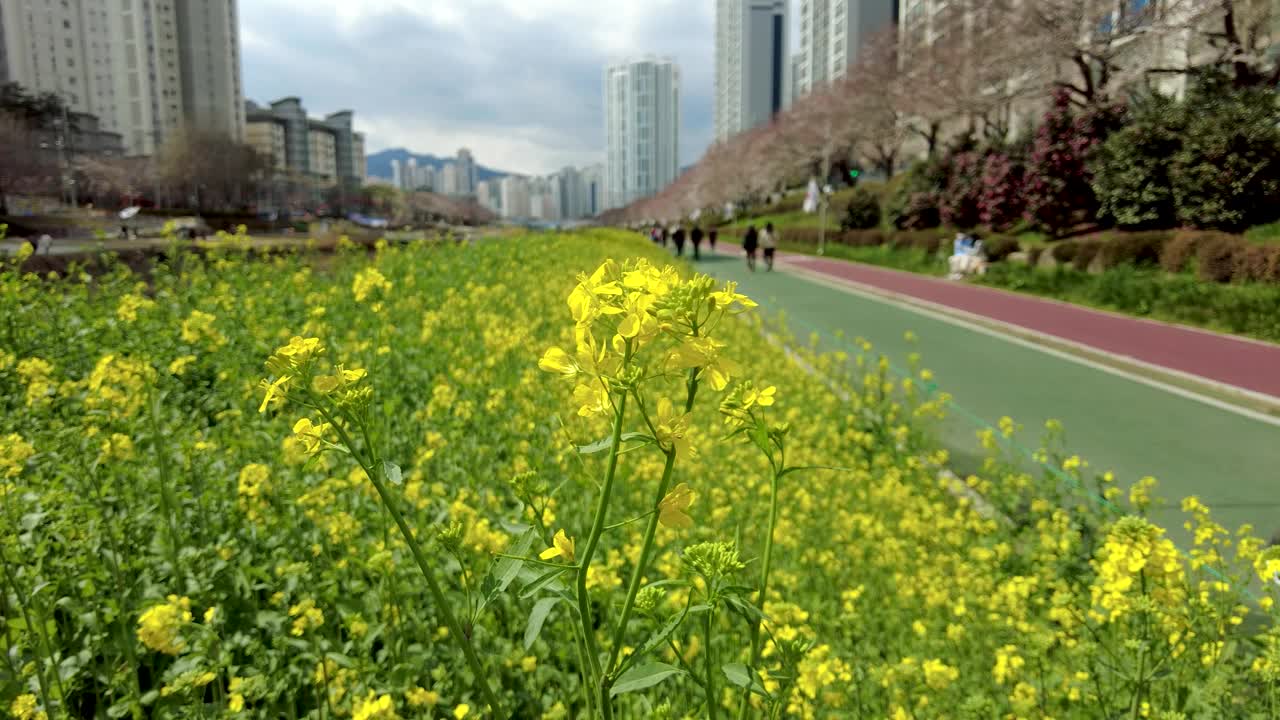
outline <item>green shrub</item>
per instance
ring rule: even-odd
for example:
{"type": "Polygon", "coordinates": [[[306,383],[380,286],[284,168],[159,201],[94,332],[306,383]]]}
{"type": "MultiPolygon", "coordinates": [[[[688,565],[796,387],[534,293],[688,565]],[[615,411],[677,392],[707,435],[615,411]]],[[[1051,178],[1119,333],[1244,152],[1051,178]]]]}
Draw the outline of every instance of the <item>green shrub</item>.
{"type": "Polygon", "coordinates": [[[1163,247],[1172,239],[1172,234],[1165,231],[1149,231],[1147,232],[1125,233],[1117,234],[1107,239],[1101,247],[1097,255],[1097,260],[1103,269],[1108,269],[1126,265],[1136,267],[1159,267],[1163,247]]]}
{"type": "Polygon", "coordinates": [[[881,214],[880,203],[876,195],[865,189],[860,188],[855,190],[850,197],[841,221],[841,230],[865,230],[879,227],[881,220],[881,214]]]}
{"type": "Polygon", "coordinates": [[[1238,231],[1280,219],[1280,145],[1280,109],[1273,90],[1234,90],[1223,81],[1210,79],[1193,88],[1184,106],[1188,117],[1181,149],[1172,156],[1169,170],[1179,221],[1190,226],[1238,231]]]}
{"type": "Polygon", "coordinates": [[[1189,263],[1196,254],[1196,250],[1200,234],[1192,231],[1182,231],[1175,234],[1163,247],[1159,258],[1160,267],[1167,273],[1181,273],[1187,271],[1189,263]]]}
{"type": "Polygon", "coordinates": [[[1093,174],[1093,187],[1098,198],[1100,219],[1125,227],[1169,227],[1175,224],[1177,215],[1168,161],[1181,148],[1187,122],[1182,106],[1174,99],[1159,94],[1136,101],[1130,116],[1130,124],[1109,137],[1096,151],[1089,166],[1093,174]]]}
{"type": "Polygon", "coordinates": [[[1246,243],[1237,246],[1235,256],[1235,267],[1232,277],[1233,282],[1275,282],[1280,281],[1280,246],[1253,245],[1246,243]]]}
{"type": "Polygon", "coordinates": [[[1017,239],[1005,236],[993,236],[988,238],[984,239],[984,247],[988,260],[992,262],[1001,262],[1007,259],[1009,255],[1020,250],[1020,245],[1017,239]]]}
{"type": "Polygon", "coordinates": [[[1073,267],[1080,271],[1087,271],[1102,249],[1104,242],[1099,240],[1082,240],[1077,243],[1078,247],[1075,256],[1072,261],[1073,267]]]}
{"type": "Polygon", "coordinates": [[[908,171],[905,178],[892,188],[886,203],[884,213],[894,227],[901,230],[918,230],[938,227],[941,223],[939,208],[939,192],[946,183],[948,175],[948,166],[939,161],[917,163],[908,171]]]}
{"type": "Polygon", "coordinates": [[[1079,251],[1080,244],[1076,241],[1064,241],[1053,244],[1050,248],[1050,253],[1054,260],[1062,264],[1068,264],[1073,262],[1079,251]]]}
{"type": "Polygon", "coordinates": [[[1230,281],[1236,273],[1236,255],[1242,246],[1243,242],[1229,235],[1217,234],[1201,239],[1196,250],[1197,264],[1197,276],[1204,281],[1224,283],[1230,281]]]}

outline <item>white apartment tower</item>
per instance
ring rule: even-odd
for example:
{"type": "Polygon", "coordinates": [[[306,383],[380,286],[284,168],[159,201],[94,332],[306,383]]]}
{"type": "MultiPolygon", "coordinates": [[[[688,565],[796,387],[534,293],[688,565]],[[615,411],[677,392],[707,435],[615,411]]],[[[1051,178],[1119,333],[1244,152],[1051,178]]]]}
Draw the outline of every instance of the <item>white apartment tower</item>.
{"type": "Polygon", "coordinates": [[[800,97],[806,95],[814,89],[843,76],[850,65],[856,63],[867,43],[875,34],[890,30],[898,21],[898,0],[800,0],[799,62],[795,72],[797,85],[795,96],[800,97]]]}
{"type": "Polygon", "coordinates": [[[457,151],[456,157],[457,175],[457,195],[468,196],[475,194],[478,182],[477,169],[471,150],[464,148],[457,151]]]}
{"type": "Polygon", "coordinates": [[[680,112],[680,78],[678,66],[671,59],[651,57],[610,65],[606,68],[604,80],[606,131],[606,209],[625,206],[636,200],[655,194],[675,180],[678,173],[680,112]]]}
{"type": "Polygon", "coordinates": [[[716,13],[714,130],[716,139],[722,141],[738,133],[766,123],[788,104],[789,61],[788,40],[789,0],[717,0],[716,13]]]}
{"type": "Polygon", "coordinates": [[[53,92],[63,97],[71,110],[98,116],[102,129],[122,134],[128,154],[151,155],[167,138],[184,127],[212,130],[242,141],[245,129],[236,0],[4,0],[0,5],[0,82],[15,82],[32,92],[53,92]]]}

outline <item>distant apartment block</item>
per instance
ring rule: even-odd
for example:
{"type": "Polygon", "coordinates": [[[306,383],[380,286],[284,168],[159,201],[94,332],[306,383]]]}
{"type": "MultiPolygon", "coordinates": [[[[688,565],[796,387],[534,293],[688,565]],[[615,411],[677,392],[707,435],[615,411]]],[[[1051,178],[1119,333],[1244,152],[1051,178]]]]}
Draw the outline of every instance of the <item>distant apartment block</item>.
{"type": "Polygon", "coordinates": [[[891,32],[898,20],[899,0],[800,0],[799,40],[800,50],[794,73],[796,77],[796,96],[801,97],[826,84],[844,76],[850,66],[858,61],[868,42],[880,33],[891,32]]]}
{"type": "Polygon", "coordinates": [[[306,180],[321,188],[340,186],[347,189],[357,189],[366,181],[365,138],[353,130],[353,113],[349,111],[336,112],[322,119],[309,118],[299,98],[291,97],[277,100],[265,108],[249,101],[246,105],[246,140],[261,154],[270,158],[272,167],[296,180],[306,180]]]}
{"type": "Polygon", "coordinates": [[[184,128],[217,132],[239,141],[245,137],[237,0],[4,0],[0,5],[0,82],[15,82],[32,92],[51,92],[60,95],[74,112],[97,116],[104,132],[120,133],[129,155],[151,155],[170,137],[184,128]]]}
{"type": "Polygon", "coordinates": [[[717,0],[716,6],[714,103],[714,131],[716,140],[724,140],[736,134],[767,122],[788,104],[789,55],[788,48],[789,26],[789,0],[717,0]]]}
{"type": "Polygon", "coordinates": [[[621,207],[656,193],[674,181],[678,172],[680,112],[680,72],[672,59],[651,57],[611,65],[606,68],[604,79],[606,134],[606,208],[621,207]]]}

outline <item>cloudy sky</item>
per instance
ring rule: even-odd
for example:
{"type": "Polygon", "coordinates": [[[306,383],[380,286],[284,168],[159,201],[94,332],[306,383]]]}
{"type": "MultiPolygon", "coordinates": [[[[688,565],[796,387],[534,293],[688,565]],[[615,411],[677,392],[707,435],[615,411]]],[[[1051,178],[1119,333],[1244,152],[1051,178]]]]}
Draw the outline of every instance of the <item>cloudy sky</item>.
{"type": "Polygon", "coordinates": [[[682,166],[696,161],[711,139],[714,24],[712,0],[353,0],[333,3],[310,0],[248,0],[240,3],[245,96],[261,103],[296,94],[314,116],[349,107],[356,112],[357,128],[367,133],[370,152],[402,146],[417,152],[451,156],[458,147],[470,147],[481,164],[503,170],[534,174],[604,160],[603,112],[601,94],[603,66],[609,61],[649,53],[675,56],[682,72],[682,130],[680,148],[682,166]]]}

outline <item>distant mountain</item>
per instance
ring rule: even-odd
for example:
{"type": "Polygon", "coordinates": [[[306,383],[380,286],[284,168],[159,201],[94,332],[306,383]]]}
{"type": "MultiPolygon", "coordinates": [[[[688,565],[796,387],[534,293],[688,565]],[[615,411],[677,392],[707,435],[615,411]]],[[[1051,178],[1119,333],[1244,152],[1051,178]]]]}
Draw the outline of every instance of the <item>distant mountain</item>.
{"type": "MultiPolygon", "coordinates": [[[[386,150],[367,156],[367,172],[369,176],[389,179],[393,177],[392,166],[392,160],[399,160],[402,164],[406,164],[410,158],[416,158],[418,167],[429,165],[438,171],[448,162],[455,161],[454,157],[439,157],[428,154],[416,154],[402,148],[395,148],[386,150]]],[[[477,176],[479,181],[499,179],[513,173],[493,169],[477,164],[477,176]]]]}

